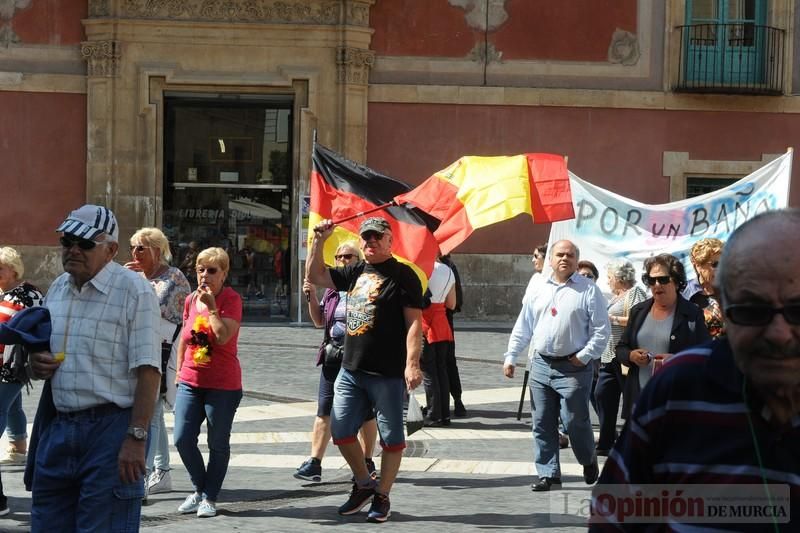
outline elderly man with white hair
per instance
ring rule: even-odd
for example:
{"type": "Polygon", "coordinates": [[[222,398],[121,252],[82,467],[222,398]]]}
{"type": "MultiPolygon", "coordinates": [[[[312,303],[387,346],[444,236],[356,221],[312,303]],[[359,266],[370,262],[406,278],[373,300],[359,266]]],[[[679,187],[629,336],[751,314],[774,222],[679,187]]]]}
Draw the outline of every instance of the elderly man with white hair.
{"type": "MultiPolygon", "coordinates": [[[[62,260],[65,272],[54,281],[44,300],[52,322],[51,351],[31,353],[32,370],[37,378],[49,380],[54,414],[41,429],[33,466],[31,522],[32,532],[51,531],[57,525],[63,531],[138,531],[144,486],[145,458],[150,420],[160,386],[161,346],[156,333],[160,315],[158,299],[149,282],[143,276],[112,261],[118,250],[119,229],[115,215],[105,206],[85,205],[70,213],[56,231],[61,232],[62,260]]],[[[46,408],[40,402],[39,413],[46,408]]]]}

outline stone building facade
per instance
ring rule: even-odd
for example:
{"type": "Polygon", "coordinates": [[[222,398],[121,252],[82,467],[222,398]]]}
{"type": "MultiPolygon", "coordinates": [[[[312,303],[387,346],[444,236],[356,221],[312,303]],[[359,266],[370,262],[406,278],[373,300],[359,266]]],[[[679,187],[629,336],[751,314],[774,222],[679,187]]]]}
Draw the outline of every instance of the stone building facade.
{"type": "MultiPolygon", "coordinates": [[[[800,69],[794,68],[800,49],[798,0],[641,0],[548,2],[539,0],[0,0],[0,181],[8,199],[0,213],[0,241],[23,251],[30,279],[45,286],[61,269],[53,230],[67,211],[85,201],[107,204],[119,215],[123,239],[141,226],[163,226],[174,241],[178,261],[192,243],[225,245],[235,258],[235,284],[248,298],[253,316],[297,317],[298,248],[314,130],[319,142],[384,173],[417,184],[462,155],[499,155],[536,151],[566,154],[572,171],[595,184],[643,202],[664,203],[747,174],[800,139],[800,69]],[[738,54],[740,67],[708,70],[708,57],[730,62],[738,54]],[[686,74],[699,65],[704,75],[686,74]]],[[[513,317],[530,271],[529,253],[550,231],[520,218],[478,231],[453,254],[465,281],[465,317],[506,319],[513,317]]],[[[800,206],[800,188],[794,186],[789,203],[800,206]]]]}

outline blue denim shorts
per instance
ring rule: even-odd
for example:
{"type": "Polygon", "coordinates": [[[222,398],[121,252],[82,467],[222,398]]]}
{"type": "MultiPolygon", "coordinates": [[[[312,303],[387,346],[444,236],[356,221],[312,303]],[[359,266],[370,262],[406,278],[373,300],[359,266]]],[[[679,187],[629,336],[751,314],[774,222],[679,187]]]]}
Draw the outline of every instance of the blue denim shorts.
{"type": "Polygon", "coordinates": [[[399,451],[405,448],[405,439],[403,415],[404,396],[406,387],[404,379],[380,376],[357,371],[352,372],[342,367],[334,385],[334,397],[331,415],[331,430],[334,443],[338,445],[356,442],[358,430],[374,407],[382,448],[387,451],[399,451]]]}

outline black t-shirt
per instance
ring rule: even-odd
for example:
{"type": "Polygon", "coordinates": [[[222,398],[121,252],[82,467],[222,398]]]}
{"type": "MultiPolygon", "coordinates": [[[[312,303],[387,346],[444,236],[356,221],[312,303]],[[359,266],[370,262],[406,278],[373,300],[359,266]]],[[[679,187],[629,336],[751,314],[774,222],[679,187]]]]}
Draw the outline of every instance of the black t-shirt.
{"type": "Polygon", "coordinates": [[[336,289],[348,291],[347,308],[347,326],[343,367],[351,371],[360,370],[388,377],[403,377],[405,368],[407,331],[403,311],[403,307],[422,308],[422,291],[419,279],[410,267],[391,258],[379,264],[361,262],[341,268],[330,269],[330,274],[336,289]]]}

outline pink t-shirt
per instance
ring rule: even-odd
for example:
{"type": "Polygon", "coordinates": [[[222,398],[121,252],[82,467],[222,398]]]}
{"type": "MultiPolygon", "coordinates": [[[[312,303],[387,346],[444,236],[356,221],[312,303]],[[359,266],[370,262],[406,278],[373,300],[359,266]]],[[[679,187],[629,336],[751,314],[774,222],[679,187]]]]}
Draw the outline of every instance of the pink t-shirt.
{"type": "MultiPolygon", "coordinates": [[[[208,311],[197,312],[195,302],[196,292],[187,297],[184,305],[183,322],[181,333],[182,338],[186,344],[186,349],[183,355],[183,362],[179,375],[179,381],[194,387],[227,390],[238,390],[242,388],[241,369],[237,354],[238,342],[238,332],[223,345],[217,345],[212,337],[211,346],[211,359],[209,363],[202,365],[195,363],[192,356],[192,347],[189,343],[195,319],[198,315],[208,318],[208,311]]],[[[242,303],[240,295],[229,287],[225,287],[215,299],[220,318],[229,318],[241,323],[242,315],[242,303]]]]}

